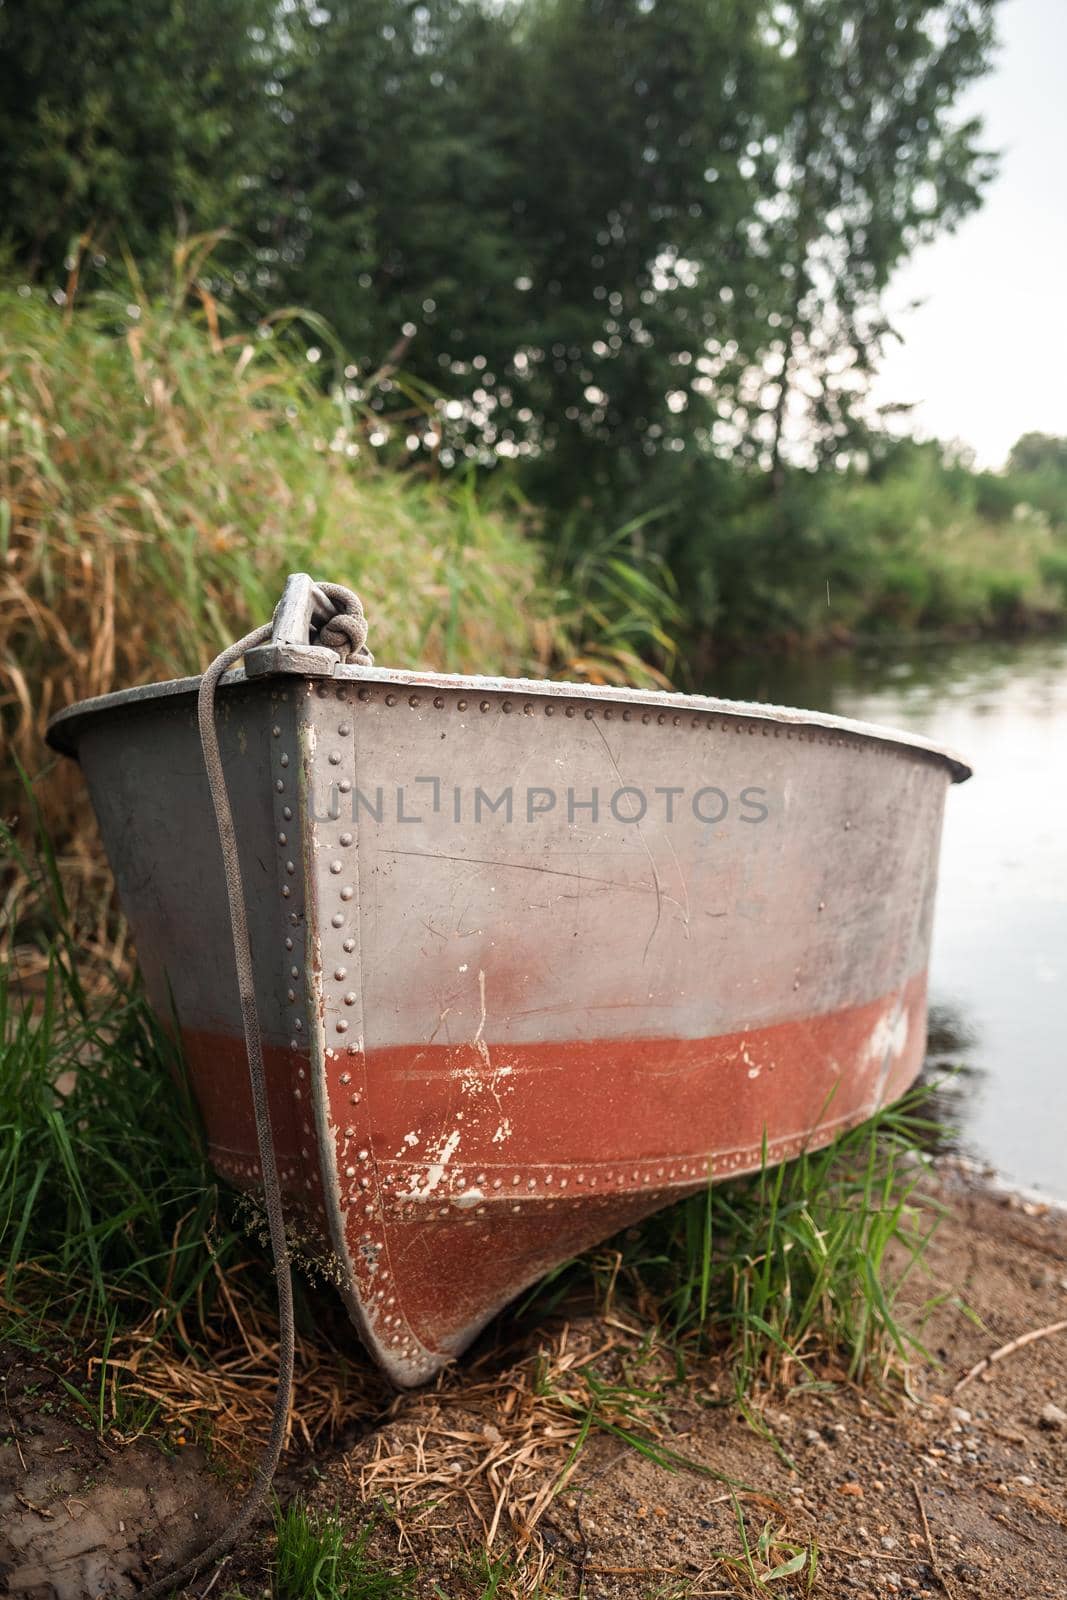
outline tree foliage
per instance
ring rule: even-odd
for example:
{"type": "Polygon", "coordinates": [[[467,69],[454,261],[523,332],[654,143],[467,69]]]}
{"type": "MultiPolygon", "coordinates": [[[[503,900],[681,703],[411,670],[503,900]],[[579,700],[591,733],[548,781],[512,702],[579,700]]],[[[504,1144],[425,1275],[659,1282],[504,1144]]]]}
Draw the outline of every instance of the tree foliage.
{"type": "Polygon", "coordinates": [[[989,170],[977,125],[955,114],[957,96],[989,63],[991,0],[535,0],[506,10],[454,0],[340,0],[303,14],[292,36],[283,98],[293,119],[277,164],[256,196],[273,291],[316,306],[333,319],[362,372],[393,359],[455,403],[427,430],[456,454],[528,457],[567,504],[579,490],[626,497],[649,476],[649,460],[696,449],[777,466],[791,434],[816,460],[856,441],[858,400],[887,331],[879,299],[893,268],[917,245],[973,208],[989,170]]]}
{"type": "Polygon", "coordinates": [[[124,244],[140,262],[157,257],[175,228],[205,229],[231,222],[239,209],[243,183],[264,155],[264,133],[272,124],[269,112],[272,10],[257,0],[43,0],[0,0],[0,235],[25,271],[61,282],[79,237],[91,238],[98,253],[124,244]]]}
{"type": "MultiPolygon", "coordinates": [[[[995,0],[242,0],[76,0],[0,1],[0,203],[10,252],[29,275],[55,283],[78,235],[126,243],[142,263],[163,252],[174,229],[230,225],[231,287],[255,313],[294,303],[320,312],[337,332],[350,396],[381,412],[381,434],[411,464],[511,466],[556,525],[633,523],[632,545],[666,555],[705,620],[722,604],[712,548],[739,506],[768,500],[755,517],[782,546],[801,552],[806,489],[786,494],[786,476],[853,459],[869,438],[864,391],[888,332],[882,301],[891,272],[910,252],[977,206],[991,167],[977,122],[959,113],[960,94],[990,65],[995,0]]],[[[744,542],[723,559],[745,563],[744,542]]]]}
{"type": "Polygon", "coordinates": [[[1067,438],[1036,432],[1028,432],[1020,437],[1011,450],[1008,465],[1009,471],[1018,474],[1056,473],[1062,477],[1067,476],[1067,438]]]}

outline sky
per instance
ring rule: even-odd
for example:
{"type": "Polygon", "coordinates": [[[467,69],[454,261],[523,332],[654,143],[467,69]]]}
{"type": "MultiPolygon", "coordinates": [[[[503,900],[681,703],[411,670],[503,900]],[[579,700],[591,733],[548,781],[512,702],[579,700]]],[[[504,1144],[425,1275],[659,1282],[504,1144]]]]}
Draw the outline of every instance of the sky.
{"type": "Polygon", "coordinates": [[[916,401],[910,432],[969,444],[982,466],[1001,467],[1013,443],[1024,432],[1037,431],[1067,436],[1067,0],[1009,0],[999,7],[1000,48],[994,70],[969,92],[960,109],[985,118],[985,146],[1001,152],[999,175],[987,191],[984,205],[955,231],[916,253],[891,282],[885,302],[905,342],[888,346],[872,396],[876,405],[916,401]]]}

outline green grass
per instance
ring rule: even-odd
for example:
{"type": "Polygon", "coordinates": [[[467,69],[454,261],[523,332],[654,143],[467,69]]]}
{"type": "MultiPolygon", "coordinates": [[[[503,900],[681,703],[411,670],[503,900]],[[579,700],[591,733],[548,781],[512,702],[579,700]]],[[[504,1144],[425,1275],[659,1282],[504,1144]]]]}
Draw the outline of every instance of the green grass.
{"type": "MultiPolygon", "coordinates": [[[[367,1552],[376,1525],[371,1518],[355,1534],[341,1514],[296,1501],[285,1508],[275,1506],[275,1546],[271,1568],[271,1593],[274,1600],[416,1600],[416,1570],[383,1565],[367,1552]]],[[[435,1583],[431,1591],[443,1600],[495,1600],[513,1591],[509,1584],[515,1570],[505,1558],[494,1559],[482,1550],[453,1571],[454,1584],[447,1592],[435,1583]]],[[[537,1600],[542,1593],[539,1588],[530,1600],[537,1600]]],[[[231,1595],[230,1600],[242,1600],[241,1596],[231,1595]]]]}
{"type": "Polygon", "coordinates": [[[567,1479],[591,1433],[599,1432],[619,1440],[666,1471],[686,1470],[719,1482],[732,1483],[725,1475],[693,1459],[664,1442],[657,1434],[669,1421],[667,1409],[672,1384],[646,1377],[643,1382],[630,1365],[620,1381],[605,1381],[590,1364],[578,1370],[584,1392],[577,1395],[552,1385],[549,1379],[537,1392],[550,1395],[564,1410],[581,1419],[578,1434],[560,1474],[560,1483],[567,1479]]]}
{"type": "Polygon", "coordinates": [[[114,991],[82,1012],[73,1004],[61,960],[51,958],[38,999],[31,1003],[18,993],[9,970],[0,972],[0,1024],[4,1031],[4,1058],[0,1089],[0,1231],[3,1292],[8,1314],[31,1317],[46,1305],[48,1317],[75,1335],[120,1321],[130,1327],[161,1306],[170,1318],[186,1308],[205,1284],[213,1259],[224,1259],[233,1239],[212,1235],[217,1221],[217,1185],[204,1164],[189,1103],[170,1078],[167,1048],[138,996],[114,991]]]}
{"type": "Polygon", "coordinates": [[[63,921],[66,906],[51,887],[37,894],[36,917],[51,898],[57,930],[30,982],[15,962],[0,964],[0,1278],[4,1319],[29,1337],[42,1321],[78,1339],[129,1329],[155,1317],[158,1334],[191,1311],[193,1326],[205,1314],[215,1289],[214,1265],[223,1265],[238,1251],[239,1233],[220,1222],[219,1186],[206,1161],[195,1109],[184,1086],[180,1063],[139,992],[106,975],[88,996],[79,973],[77,948],[63,921]]]}
{"type": "Polygon", "coordinates": [[[717,1557],[721,1566],[744,1586],[757,1593],[774,1591],[776,1585],[788,1585],[791,1593],[810,1594],[815,1592],[818,1573],[818,1549],[815,1540],[800,1542],[784,1536],[781,1529],[768,1520],[754,1533],[749,1529],[741,1503],[735,1494],[733,1505],[740,1547],[740,1554],[722,1553],[717,1557]]]}
{"type": "Polygon", "coordinates": [[[411,1571],[394,1572],[377,1564],[367,1555],[367,1544],[373,1532],[373,1521],[366,1524],[353,1540],[348,1539],[345,1525],[337,1514],[295,1503],[284,1509],[275,1509],[275,1549],[272,1567],[272,1593],[276,1600],[404,1600],[413,1593],[411,1571]]]}
{"type": "Polygon", "coordinates": [[[603,1298],[622,1292],[642,1305],[678,1354],[681,1371],[689,1357],[711,1348],[728,1351],[740,1400],[762,1381],[807,1381],[829,1371],[850,1381],[881,1380],[916,1357],[927,1358],[911,1319],[901,1315],[900,1296],[909,1278],[921,1267],[926,1247],[940,1217],[937,1207],[919,1191],[922,1169],[916,1152],[930,1145],[939,1130],[924,1112],[929,1092],[921,1087],[822,1149],[725,1185],[715,1185],[647,1219],[578,1263],[568,1263],[549,1276],[531,1300],[557,1301],[592,1271],[603,1298]]]}

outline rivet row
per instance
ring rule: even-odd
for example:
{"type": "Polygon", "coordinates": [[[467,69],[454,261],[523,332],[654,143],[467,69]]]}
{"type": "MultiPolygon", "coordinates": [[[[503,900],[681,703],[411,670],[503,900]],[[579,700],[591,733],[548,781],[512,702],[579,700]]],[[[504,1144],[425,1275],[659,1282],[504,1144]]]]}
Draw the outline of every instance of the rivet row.
{"type": "MultiPolygon", "coordinates": [[[[645,709],[607,704],[596,707],[545,701],[539,708],[546,717],[553,717],[560,709],[565,717],[573,719],[580,711],[585,720],[594,721],[597,717],[606,722],[617,719],[625,723],[639,722],[643,725],[678,728],[686,722],[690,728],[791,741],[850,749],[857,753],[866,752],[868,742],[832,730],[806,729],[779,723],[725,719],[716,713],[645,709]]],[[[511,715],[518,711],[527,716],[537,715],[538,705],[532,701],[517,702],[508,696],[495,702],[501,714],[511,715]]],[[[462,696],[453,702],[458,713],[466,712],[473,704],[482,715],[492,711],[494,702],[486,697],[473,702],[462,696]]],[[[374,701],[374,692],[362,686],[356,693],[357,700],[365,704],[374,701]]],[[[380,696],[388,708],[398,705],[401,697],[392,690],[380,696]]],[[[406,697],[406,705],[418,710],[424,703],[423,696],[413,693],[406,697]]],[[[448,701],[437,693],[427,703],[437,710],[447,709],[448,701]]],[[[338,732],[345,736],[352,730],[349,724],[341,723],[338,732]]],[[[334,751],[328,759],[335,765],[343,758],[334,751]]],[[[338,699],[346,698],[343,691],[338,690],[338,699]]]]}

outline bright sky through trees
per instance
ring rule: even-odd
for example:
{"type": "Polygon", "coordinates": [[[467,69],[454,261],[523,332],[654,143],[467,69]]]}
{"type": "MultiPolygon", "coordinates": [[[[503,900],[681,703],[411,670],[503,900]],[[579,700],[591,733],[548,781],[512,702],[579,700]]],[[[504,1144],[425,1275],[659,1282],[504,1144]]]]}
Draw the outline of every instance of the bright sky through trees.
{"type": "Polygon", "coordinates": [[[1002,151],[1000,173],[980,210],[966,218],[957,232],[921,249],[893,280],[886,302],[905,343],[889,346],[873,391],[876,404],[918,401],[910,425],[927,435],[965,441],[984,465],[1001,466],[1013,442],[1027,430],[1067,435],[1067,219],[1067,3],[1063,0],[1007,0],[997,15],[1002,46],[995,71],[969,92],[961,108],[986,119],[986,146],[1002,151]],[[916,311],[903,310],[916,300],[924,302],[916,311]]]}

